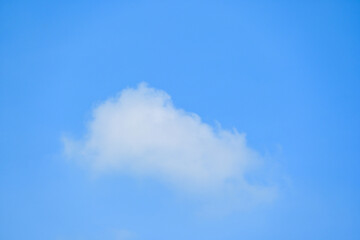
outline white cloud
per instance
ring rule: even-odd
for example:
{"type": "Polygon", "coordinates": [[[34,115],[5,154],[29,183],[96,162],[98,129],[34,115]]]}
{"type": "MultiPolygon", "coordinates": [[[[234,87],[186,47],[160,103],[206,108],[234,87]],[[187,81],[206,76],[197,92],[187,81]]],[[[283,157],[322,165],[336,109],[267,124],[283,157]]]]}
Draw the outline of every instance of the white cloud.
{"type": "Polygon", "coordinates": [[[249,182],[246,177],[261,160],[258,154],[247,146],[245,135],[239,133],[235,130],[225,130],[220,127],[215,128],[201,121],[199,116],[174,107],[169,95],[163,91],[151,88],[142,82],[136,89],[125,89],[117,97],[109,99],[95,108],[93,112],[93,117],[88,125],[87,134],[80,140],[73,140],[69,138],[64,138],[65,152],[71,158],[87,163],[93,171],[104,173],[108,171],[116,171],[136,176],[142,176],[156,178],[186,191],[202,193],[212,193],[228,189],[232,191],[244,192],[256,195],[263,196],[265,192],[269,192],[269,188],[256,185],[249,182]]]}
{"type": "Polygon", "coordinates": [[[118,230],[115,232],[116,234],[115,240],[127,240],[134,239],[136,238],[136,234],[133,233],[133,232],[123,229],[122,230],[118,230]]]}

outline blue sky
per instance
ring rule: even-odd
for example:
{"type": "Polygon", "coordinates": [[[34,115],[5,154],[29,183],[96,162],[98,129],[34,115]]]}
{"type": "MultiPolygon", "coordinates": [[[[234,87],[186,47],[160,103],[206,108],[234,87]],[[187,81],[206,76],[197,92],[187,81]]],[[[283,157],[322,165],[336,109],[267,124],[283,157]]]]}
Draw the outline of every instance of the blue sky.
{"type": "MultiPolygon", "coordinates": [[[[0,239],[108,240],[145,239],[360,239],[360,95],[360,3],[355,1],[127,1],[0,1],[0,239]],[[208,154],[215,168],[198,170],[217,178],[201,178],[202,182],[195,190],[178,183],[198,181],[197,175],[186,174],[194,169],[193,163],[209,159],[168,157],[177,164],[170,172],[163,164],[166,160],[163,154],[169,149],[155,148],[156,155],[142,155],[135,152],[116,153],[112,158],[99,157],[109,154],[104,150],[94,157],[83,149],[69,157],[65,154],[64,137],[86,147],[86,136],[97,136],[105,127],[93,128],[100,119],[113,119],[105,114],[93,115],[111,98],[128,99],[119,94],[124,89],[133,89],[134,95],[142,97],[137,87],[140,82],[146,82],[150,90],[166,92],[173,102],[170,109],[180,119],[189,119],[192,128],[185,127],[179,119],[174,126],[184,129],[186,139],[206,139],[193,144],[194,150],[186,147],[173,150],[177,153],[183,150],[208,154]],[[215,156],[222,151],[236,158],[249,149],[256,153],[262,164],[256,171],[243,173],[225,170],[224,158],[215,156]],[[275,186],[276,197],[255,203],[243,186],[275,186]],[[227,178],[244,178],[252,175],[254,183],[247,179],[244,184],[235,184],[233,195],[213,189],[212,180],[223,190],[227,178]],[[227,132],[241,149],[231,147],[217,131],[227,132]],[[161,160],[156,167],[140,165],[152,157],[161,160]],[[98,173],[93,163],[115,170],[98,173]],[[233,133],[234,128],[246,135],[246,145],[238,144],[244,136],[233,133]],[[122,168],[123,159],[130,159],[130,171],[122,168]],[[208,188],[215,191],[210,194],[197,194],[208,188]],[[189,113],[196,113],[202,120],[193,119],[189,113]],[[189,168],[181,169],[185,158],[189,168]],[[225,147],[218,151],[214,142],[225,147]],[[211,131],[201,135],[204,126],[211,131]]],[[[112,150],[125,148],[115,133],[114,146],[110,147],[94,137],[97,144],[112,150]]],[[[140,139],[171,139],[175,132],[169,131],[163,137],[156,132],[140,139]]],[[[255,158],[245,157],[244,162],[255,163],[255,158]]],[[[110,108],[110,114],[117,114],[118,108],[110,108]]],[[[134,131],[128,132],[127,139],[133,138],[134,131]]],[[[149,94],[147,100],[153,100],[155,95],[149,94]]],[[[141,121],[141,126],[154,126],[141,121]]],[[[166,116],[168,108],[160,108],[166,116]]],[[[117,121],[111,129],[119,129],[117,121]]],[[[146,106],[149,101],[139,101],[146,106]]],[[[232,157],[227,162],[232,166],[232,157]]]]}

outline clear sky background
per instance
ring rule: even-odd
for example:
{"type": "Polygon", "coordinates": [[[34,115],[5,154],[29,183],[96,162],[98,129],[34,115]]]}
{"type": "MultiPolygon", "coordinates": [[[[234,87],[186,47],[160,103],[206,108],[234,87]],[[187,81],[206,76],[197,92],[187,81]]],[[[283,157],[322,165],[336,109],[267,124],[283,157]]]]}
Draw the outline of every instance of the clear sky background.
{"type": "Polygon", "coordinates": [[[208,239],[360,239],[360,2],[347,0],[339,1],[201,1],[197,0],[167,1],[2,1],[0,8],[0,239],[108,240],[141,239],[208,239]],[[127,87],[135,88],[143,80],[152,87],[166,91],[171,97],[176,107],[198,114],[204,122],[216,127],[218,121],[224,129],[234,129],[246,133],[248,145],[262,155],[267,169],[279,188],[278,195],[273,202],[220,214],[204,214],[201,209],[204,201],[182,193],[163,182],[151,177],[137,177],[116,173],[95,177],[80,163],[64,158],[61,138],[65,133],[80,139],[86,132],[86,123],[90,121],[93,108],[127,87]]]}

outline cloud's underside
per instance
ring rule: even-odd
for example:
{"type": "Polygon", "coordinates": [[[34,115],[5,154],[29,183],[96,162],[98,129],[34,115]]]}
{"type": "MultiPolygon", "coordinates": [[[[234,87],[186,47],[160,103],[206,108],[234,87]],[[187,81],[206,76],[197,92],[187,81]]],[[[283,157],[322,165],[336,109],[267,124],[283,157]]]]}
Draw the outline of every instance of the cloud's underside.
{"type": "Polygon", "coordinates": [[[145,84],[141,84],[135,89],[125,89],[116,97],[110,99],[96,107],[93,112],[93,117],[88,126],[87,133],[81,140],[73,140],[69,138],[63,138],[66,153],[68,157],[87,163],[93,171],[104,173],[108,171],[116,171],[130,175],[156,178],[186,191],[197,192],[215,192],[227,189],[244,193],[256,194],[269,191],[267,187],[252,184],[248,181],[246,176],[251,174],[251,170],[261,160],[258,154],[247,146],[244,134],[239,134],[236,130],[228,131],[219,127],[215,128],[201,121],[199,116],[174,107],[169,95],[163,91],[151,88],[145,84]]]}

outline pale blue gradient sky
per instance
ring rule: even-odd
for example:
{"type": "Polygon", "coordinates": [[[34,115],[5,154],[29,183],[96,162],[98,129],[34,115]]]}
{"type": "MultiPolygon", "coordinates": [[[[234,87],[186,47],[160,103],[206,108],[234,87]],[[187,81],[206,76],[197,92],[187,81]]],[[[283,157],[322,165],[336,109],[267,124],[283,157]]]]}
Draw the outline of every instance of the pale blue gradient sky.
{"type": "Polygon", "coordinates": [[[360,5],[359,1],[118,1],[0,1],[0,239],[63,239],[68,240],[165,239],[360,239],[360,233],[360,95],[360,5]],[[219,122],[227,129],[235,128],[247,134],[248,144],[267,158],[271,163],[280,187],[279,197],[274,203],[218,216],[199,214],[202,203],[181,195],[166,185],[152,179],[135,179],[130,176],[114,174],[94,179],[85,168],[62,157],[61,134],[71,133],[76,137],[82,136],[94,106],[113,96],[125,87],[133,87],[143,81],[170,94],[176,106],[201,116],[204,122],[214,125],[219,122]]]}

